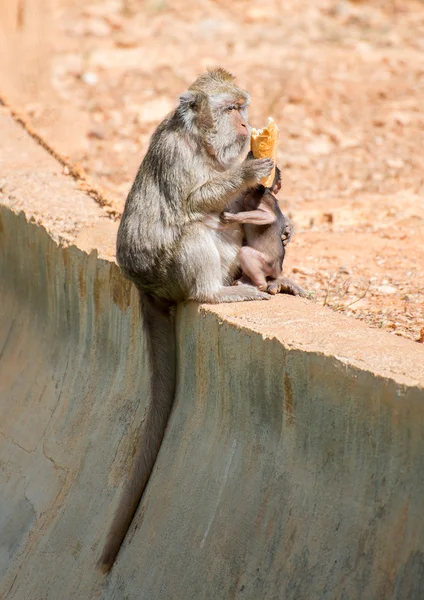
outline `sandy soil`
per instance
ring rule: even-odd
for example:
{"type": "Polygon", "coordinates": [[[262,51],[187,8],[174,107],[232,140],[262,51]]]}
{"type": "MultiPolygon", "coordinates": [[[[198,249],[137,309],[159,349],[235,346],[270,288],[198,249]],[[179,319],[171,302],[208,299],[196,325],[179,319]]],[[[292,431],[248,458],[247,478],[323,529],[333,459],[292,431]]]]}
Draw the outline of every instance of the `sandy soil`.
{"type": "Polygon", "coordinates": [[[281,134],[279,161],[283,171],[284,184],[280,196],[281,206],[294,220],[297,233],[288,249],[286,273],[315,294],[316,301],[413,340],[424,339],[424,3],[418,0],[354,2],[331,0],[260,0],[200,0],[111,0],[97,1],[47,0],[37,14],[37,0],[11,0],[0,59],[3,89],[15,105],[23,109],[39,132],[114,194],[119,211],[155,126],[174,105],[178,96],[206,66],[219,64],[232,71],[252,95],[251,124],[261,127],[269,114],[279,123],[281,134]],[[28,60],[15,61],[17,53],[28,60]]]}

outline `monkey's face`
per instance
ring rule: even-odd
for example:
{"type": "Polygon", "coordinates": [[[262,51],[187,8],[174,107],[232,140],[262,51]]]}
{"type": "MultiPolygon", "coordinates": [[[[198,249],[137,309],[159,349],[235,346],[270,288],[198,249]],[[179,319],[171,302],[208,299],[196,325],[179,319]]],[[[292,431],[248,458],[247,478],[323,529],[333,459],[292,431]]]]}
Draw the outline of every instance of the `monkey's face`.
{"type": "Polygon", "coordinates": [[[250,136],[251,131],[248,122],[247,107],[247,103],[243,102],[243,100],[238,100],[237,102],[231,103],[225,107],[225,114],[230,115],[230,127],[234,130],[235,134],[242,138],[246,136],[250,136]]]}
{"type": "Polygon", "coordinates": [[[237,161],[244,158],[250,148],[250,127],[248,123],[247,110],[250,100],[249,94],[235,85],[232,76],[223,69],[217,69],[200,76],[180,98],[180,105],[178,110],[188,131],[193,132],[206,147],[209,154],[214,156],[222,169],[228,169],[237,161]]]}
{"type": "Polygon", "coordinates": [[[248,96],[243,93],[243,95],[238,95],[222,94],[211,99],[213,118],[215,125],[215,130],[213,134],[213,143],[215,150],[217,159],[224,168],[228,168],[240,158],[244,158],[250,147],[250,137],[251,129],[248,122],[248,106],[249,100],[248,96]]]}

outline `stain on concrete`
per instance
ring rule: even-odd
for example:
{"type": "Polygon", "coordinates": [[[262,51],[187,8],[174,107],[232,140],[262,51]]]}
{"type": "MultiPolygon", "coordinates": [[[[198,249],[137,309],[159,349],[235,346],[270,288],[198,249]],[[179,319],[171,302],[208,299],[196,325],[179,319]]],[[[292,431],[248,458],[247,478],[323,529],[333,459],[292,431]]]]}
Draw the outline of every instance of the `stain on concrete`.
{"type": "Polygon", "coordinates": [[[109,270],[110,276],[110,284],[112,291],[112,296],[113,300],[120,308],[124,313],[130,305],[131,301],[131,295],[132,283],[122,277],[118,266],[112,263],[109,270]]]}
{"type": "Polygon", "coordinates": [[[287,425],[292,425],[294,421],[294,408],[293,391],[291,382],[290,378],[286,372],[284,375],[284,408],[287,425]]]}
{"type": "Polygon", "coordinates": [[[87,288],[85,274],[85,270],[83,265],[81,265],[78,271],[78,277],[79,291],[81,299],[82,301],[86,300],[87,294],[87,288]]]}

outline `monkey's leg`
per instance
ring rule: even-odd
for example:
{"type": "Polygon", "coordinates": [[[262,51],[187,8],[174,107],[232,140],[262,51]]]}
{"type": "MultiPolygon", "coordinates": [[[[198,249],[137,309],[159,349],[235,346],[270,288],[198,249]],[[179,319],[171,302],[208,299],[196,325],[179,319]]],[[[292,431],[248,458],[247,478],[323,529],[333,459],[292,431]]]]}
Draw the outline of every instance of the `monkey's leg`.
{"type": "Polygon", "coordinates": [[[262,291],[267,290],[268,285],[266,279],[267,261],[263,254],[255,249],[248,246],[243,246],[240,251],[240,263],[244,274],[251,279],[254,285],[258,287],[262,291]]]}
{"type": "Polygon", "coordinates": [[[241,283],[236,286],[222,286],[212,298],[206,300],[202,300],[203,302],[214,303],[240,302],[244,301],[261,300],[269,300],[270,296],[267,294],[260,291],[255,287],[251,285],[241,283]]]}
{"type": "Polygon", "coordinates": [[[237,302],[253,300],[269,300],[269,295],[260,291],[252,285],[242,284],[238,286],[223,285],[223,277],[220,251],[219,253],[220,242],[215,233],[202,225],[197,224],[196,230],[189,231],[183,236],[180,246],[184,256],[183,264],[189,265],[189,270],[186,274],[186,280],[189,284],[186,295],[189,299],[200,302],[211,303],[237,302]],[[203,242],[199,245],[198,239],[203,242]]]}

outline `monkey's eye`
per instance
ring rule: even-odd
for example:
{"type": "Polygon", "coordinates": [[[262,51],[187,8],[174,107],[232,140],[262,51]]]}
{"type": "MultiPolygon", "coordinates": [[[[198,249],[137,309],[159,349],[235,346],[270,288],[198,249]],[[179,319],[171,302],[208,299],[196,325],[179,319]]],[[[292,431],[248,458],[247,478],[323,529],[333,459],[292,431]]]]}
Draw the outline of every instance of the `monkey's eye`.
{"type": "Polygon", "coordinates": [[[239,107],[235,105],[231,105],[227,107],[227,111],[230,112],[234,110],[237,110],[238,108],[239,107]]]}

